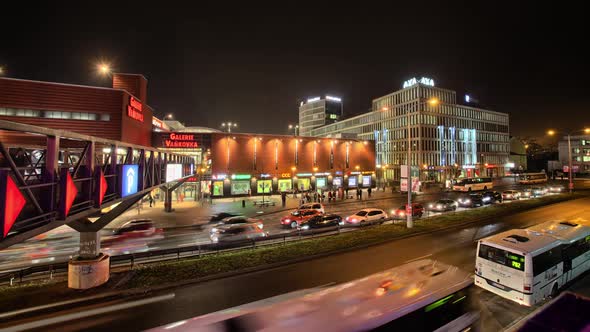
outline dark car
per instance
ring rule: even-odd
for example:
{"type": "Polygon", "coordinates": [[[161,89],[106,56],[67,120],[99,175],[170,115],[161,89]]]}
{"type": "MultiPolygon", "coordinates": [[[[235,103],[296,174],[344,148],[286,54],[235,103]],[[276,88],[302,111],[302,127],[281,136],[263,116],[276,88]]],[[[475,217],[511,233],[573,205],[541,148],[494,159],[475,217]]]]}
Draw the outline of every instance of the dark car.
{"type": "MultiPolygon", "coordinates": [[[[407,204],[402,206],[395,210],[391,210],[391,218],[396,219],[402,219],[406,218],[407,208],[407,204]]],[[[424,208],[421,204],[417,203],[412,203],[412,214],[413,215],[411,216],[421,218],[424,212],[424,208]]]]}
{"type": "Polygon", "coordinates": [[[325,227],[336,226],[343,220],[340,216],[333,214],[326,215],[318,215],[311,218],[305,221],[301,222],[300,228],[304,230],[312,228],[318,228],[325,227]]]}
{"type": "Polygon", "coordinates": [[[220,212],[222,213],[218,213],[211,216],[210,222],[215,222],[220,221],[226,218],[230,217],[234,217],[241,216],[241,214],[236,213],[220,212]]]}
{"type": "Polygon", "coordinates": [[[502,202],[502,194],[496,191],[488,191],[482,194],[483,198],[482,199],[484,204],[490,204],[498,202],[502,202]]]}
{"type": "Polygon", "coordinates": [[[437,201],[432,203],[428,204],[428,209],[432,211],[442,212],[447,211],[455,211],[458,205],[454,200],[446,199],[441,199],[437,201]]]}
{"type": "Polygon", "coordinates": [[[152,220],[148,219],[142,219],[140,220],[133,220],[128,222],[124,224],[120,227],[113,231],[113,235],[119,239],[124,238],[136,238],[147,237],[162,233],[163,230],[160,228],[156,228],[152,220]]]}
{"type": "Polygon", "coordinates": [[[480,194],[471,194],[469,195],[463,196],[458,199],[458,202],[460,206],[465,207],[470,207],[472,208],[478,206],[483,206],[483,196],[480,194]]]}

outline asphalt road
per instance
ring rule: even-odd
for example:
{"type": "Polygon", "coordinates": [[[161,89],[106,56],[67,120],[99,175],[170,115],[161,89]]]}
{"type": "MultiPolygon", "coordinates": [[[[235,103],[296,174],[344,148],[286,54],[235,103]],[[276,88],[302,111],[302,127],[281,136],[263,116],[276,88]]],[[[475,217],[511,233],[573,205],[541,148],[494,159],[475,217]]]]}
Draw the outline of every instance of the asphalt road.
{"type": "MultiPolygon", "coordinates": [[[[73,320],[58,326],[43,326],[45,330],[73,331],[78,330],[95,331],[114,330],[141,330],[170,323],[227,308],[297,290],[344,282],[396,266],[415,259],[429,257],[457,266],[467,271],[472,271],[474,265],[476,240],[507,229],[526,227],[549,220],[562,219],[590,218],[590,198],[586,198],[553,205],[502,218],[487,225],[470,227],[460,230],[450,230],[408,238],[381,245],[257,272],[185,286],[153,295],[164,296],[173,293],[174,297],[165,298],[160,301],[73,320]]],[[[532,309],[511,302],[477,288],[474,290],[481,306],[484,331],[498,331],[530,313],[532,309]]],[[[75,308],[76,313],[85,312],[86,308],[75,308]]],[[[53,313],[46,317],[56,317],[65,313],[53,313]]]]}
{"type": "MultiPolygon", "coordinates": [[[[62,262],[66,262],[77,253],[79,246],[79,234],[65,225],[59,229],[51,232],[49,236],[39,239],[32,239],[0,251],[0,273],[26,268],[35,265],[42,265],[62,262]]],[[[111,256],[187,246],[206,243],[210,243],[209,230],[214,226],[207,223],[206,214],[202,214],[201,226],[194,227],[165,229],[163,233],[148,237],[131,239],[113,238],[107,240],[110,230],[103,230],[103,241],[100,249],[111,256]]],[[[355,213],[364,208],[379,208],[385,210],[388,214],[392,210],[404,205],[407,200],[407,196],[399,194],[387,199],[367,201],[351,200],[345,204],[325,204],[327,212],[338,214],[344,217],[355,213]]],[[[273,234],[294,232],[294,230],[283,228],[279,221],[281,217],[288,214],[288,212],[271,212],[269,213],[255,214],[249,216],[263,220],[265,231],[273,234]]],[[[414,201],[424,203],[431,202],[441,198],[448,198],[455,199],[464,194],[455,192],[439,192],[439,193],[420,195],[414,201]]],[[[509,180],[495,186],[494,190],[500,191],[510,189],[522,189],[523,187],[509,180]]],[[[436,215],[441,213],[428,212],[427,215],[436,215]]],[[[459,207],[458,212],[464,209],[459,207]]]]}

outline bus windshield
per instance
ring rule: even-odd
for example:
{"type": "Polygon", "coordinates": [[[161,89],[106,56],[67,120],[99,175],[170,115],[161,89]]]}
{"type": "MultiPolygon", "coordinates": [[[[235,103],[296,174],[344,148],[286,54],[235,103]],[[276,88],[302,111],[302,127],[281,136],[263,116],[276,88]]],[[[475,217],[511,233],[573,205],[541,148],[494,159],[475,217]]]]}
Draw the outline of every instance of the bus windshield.
{"type": "Polygon", "coordinates": [[[520,255],[501,249],[489,246],[481,243],[478,255],[481,258],[518,270],[523,271],[525,267],[525,263],[524,256],[520,255]]]}

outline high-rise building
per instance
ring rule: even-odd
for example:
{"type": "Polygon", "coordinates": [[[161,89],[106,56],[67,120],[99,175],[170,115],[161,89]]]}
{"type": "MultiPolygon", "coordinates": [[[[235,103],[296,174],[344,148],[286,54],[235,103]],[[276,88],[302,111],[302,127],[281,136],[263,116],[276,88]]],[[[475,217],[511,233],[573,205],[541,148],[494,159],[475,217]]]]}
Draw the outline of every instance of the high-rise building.
{"type": "MultiPolygon", "coordinates": [[[[590,173],[590,135],[576,135],[570,137],[571,145],[571,154],[573,169],[573,173],[590,173]]],[[[558,143],[559,161],[562,166],[563,171],[567,173],[569,166],[569,159],[567,137],[563,137],[558,143]]]]}
{"type": "Polygon", "coordinates": [[[310,135],[320,137],[333,137],[343,133],[356,134],[359,139],[374,140],[376,148],[376,167],[381,169],[382,181],[400,180],[400,165],[407,164],[408,126],[409,122],[411,145],[411,164],[419,167],[421,180],[443,181],[460,176],[468,177],[481,176],[501,176],[513,166],[509,159],[509,118],[508,114],[457,104],[456,91],[435,87],[432,79],[424,78],[405,81],[402,89],[372,100],[372,111],[340,121],[311,129],[310,135]]]}
{"type": "Polygon", "coordinates": [[[342,102],[341,98],[326,95],[324,98],[318,97],[309,98],[306,102],[301,102],[299,109],[299,134],[303,136],[310,136],[311,131],[312,129],[336,122],[342,118],[342,102]]]}

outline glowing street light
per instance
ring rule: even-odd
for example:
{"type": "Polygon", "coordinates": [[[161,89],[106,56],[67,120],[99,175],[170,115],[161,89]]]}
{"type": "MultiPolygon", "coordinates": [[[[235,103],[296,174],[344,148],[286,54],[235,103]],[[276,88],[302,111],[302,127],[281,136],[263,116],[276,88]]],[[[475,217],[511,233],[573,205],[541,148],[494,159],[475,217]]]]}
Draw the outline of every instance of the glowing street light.
{"type": "Polygon", "coordinates": [[[231,132],[232,127],[235,128],[237,127],[237,123],[233,122],[225,122],[221,124],[222,129],[223,128],[228,130],[227,131],[228,133],[232,133],[231,132]]]}
{"type": "Polygon", "coordinates": [[[440,102],[441,101],[437,98],[433,97],[428,100],[428,103],[432,106],[437,106],[440,102]]]}
{"type": "Polygon", "coordinates": [[[166,118],[169,119],[173,119],[173,115],[174,114],[170,113],[166,115],[166,118]]]}
{"type": "Polygon", "coordinates": [[[106,75],[104,76],[111,74],[111,69],[109,64],[105,63],[101,63],[97,65],[98,72],[102,75],[106,75]]]}
{"type": "Polygon", "coordinates": [[[298,134],[299,129],[299,125],[295,125],[289,124],[289,126],[288,127],[290,131],[292,129],[294,131],[294,135],[297,136],[298,134]]]}

